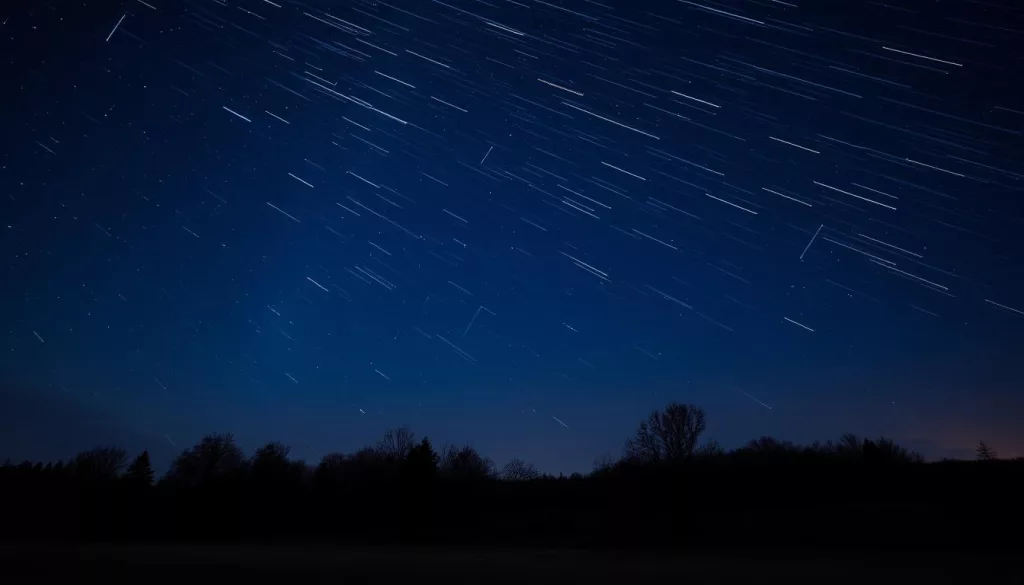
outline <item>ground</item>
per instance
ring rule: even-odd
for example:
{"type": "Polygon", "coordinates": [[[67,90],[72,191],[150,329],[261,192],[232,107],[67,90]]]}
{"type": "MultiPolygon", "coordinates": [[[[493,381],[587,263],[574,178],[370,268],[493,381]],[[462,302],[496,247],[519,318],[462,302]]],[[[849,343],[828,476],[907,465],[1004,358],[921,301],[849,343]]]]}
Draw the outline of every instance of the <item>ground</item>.
{"type": "Polygon", "coordinates": [[[135,582],[150,585],[167,583],[197,585],[208,583],[397,583],[419,578],[428,583],[511,583],[537,585],[548,583],[647,583],[652,577],[690,583],[828,583],[832,585],[847,583],[1005,583],[1022,582],[1008,571],[1014,564],[960,553],[903,552],[898,554],[828,553],[809,551],[749,552],[701,551],[686,556],[630,553],[598,553],[582,551],[526,551],[438,548],[382,548],[201,545],[69,545],[0,543],[0,583],[13,585],[44,583],[106,583],[135,582]]]}

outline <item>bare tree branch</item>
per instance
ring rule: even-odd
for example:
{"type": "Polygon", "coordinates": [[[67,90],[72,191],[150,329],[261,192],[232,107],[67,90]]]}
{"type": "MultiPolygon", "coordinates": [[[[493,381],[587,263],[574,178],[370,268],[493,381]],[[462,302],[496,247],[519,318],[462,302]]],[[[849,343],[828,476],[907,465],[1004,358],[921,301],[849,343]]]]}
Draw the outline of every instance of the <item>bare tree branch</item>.
{"type": "Polygon", "coordinates": [[[406,426],[397,428],[386,431],[384,437],[377,442],[376,449],[379,455],[389,459],[404,460],[415,445],[415,434],[406,426]]]}
{"type": "Polygon", "coordinates": [[[627,460],[646,463],[675,462],[687,459],[693,455],[697,447],[700,436],[706,430],[705,413],[699,406],[671,403],[662,411],[654,411],[646,421],[641,422],[635,435],[627,441],[625,448],[625,456],[627,460]]]}
{"type": "Polygon", "coordinates": [[[507,463],[502,469],[499,475],[501,479],[508,481],[528,481],[538,478],[540,475],[535,466],[518,458],[514,458],[507,463]]]}

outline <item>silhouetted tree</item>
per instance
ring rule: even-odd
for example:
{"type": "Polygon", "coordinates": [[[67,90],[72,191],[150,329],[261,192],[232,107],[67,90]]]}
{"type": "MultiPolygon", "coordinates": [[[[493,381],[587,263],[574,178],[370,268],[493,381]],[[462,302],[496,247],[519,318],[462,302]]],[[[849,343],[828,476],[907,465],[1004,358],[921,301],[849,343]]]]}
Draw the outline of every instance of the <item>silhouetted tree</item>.
{"type": "Polygon", "coordinates": [[[980,441],[976,449],[976,459],[983,461],[988,461],[997,459],[997,453],[983,441],[980,441]]]}
{"type": "Polygon", "coordinates": [[[702,445],[695,451],[695,455],[699,457],[709,458],[712,457],[717,457],[725,455],[726,451],[716,440],[709,440],[702,445]]]}
{"type": "Polygon", "coordinates": [[[877,446],[879,459],[886,462],[893,463],[919,463],[924,461],[923,457],[918,453],[907,449],[899,445],[893,440],[882,437],[874,444],[877,446]]]}
{"type": "Polygon", "coordinates": [[[540,475],[535,466],[518,458],[512,458],[502,469],[499,475],[500,478],[507,481],[527,481],[537,479],[540,475]]]}
{"type": "Polygon", "coordinates": [[[627,441],[625,448],[625,458],[634,463],[649,463],[676,462],[685,460],[692,456],[697,446],[699,438],[706,428],[704,410],[697,406],[671,403],[662,411],[655,410],[646,421],[641,422],[636,434],[627,441]]]}
{"type": "Polygon", "coordinates": [[[479,454],[474,448],[468,445],[459,448],[452,445],[447,445],[441,450],[439,469],[444,476],[454,479],[484,479],[493,476],[493,462],[479,454]]]}
{"type": "Polygon", "coordinates": [[[406,426],[385,431],[384,437],[377,442],[376,450],[381,456],[386,458],[400,461],[405,459],[415,444],[415,434],[406,426]]]}
{"type": "Polygon", "coordinates": [[[196,445],[184,451],[174,461],[165,479],[170,483],[186,487],[191,487],[208,484],[236,475],[244,469],[246,462],[244,454],[237,445],[232,434],[211,434],[206,436],[196,445]]]}
{"type": "Polygon", "coordinates": [[[279,490],[289,488],[294,488],[302,484],[307,471],[305,463],[301,461],[293,461],[289,459],[290,448],[278,442],[271,442],[256,450],[249,464],[251,477],[257,489],[266,489],[279,490]]]}
{"type": "Polygon", "coordinates": [[[328,453],[330,454],[324,455],[319,466],[329,469],[339,469],[343,466],[345,459],[345,455],[342,453],[328,453]]]}
{"type": "Polygon", "coordinates": [[[314,488],[324,491],[329,491],[335,489],[341,483],[346,461],[345,455],[341,453],[330,453],[323,456],[320,462],[313,473],[313,484],[314,488]]]}
{"type": "Polygon", "coordinates": [[[832,446],[837,454],[860,457],[863,453],[863,444],[861,440],[857,435],[850,433],[846,433],[841,436],[839,441],[832,446]]]}
{"type": "Polygon", "coordinates": [[[424,437],[418,444],[410,448],[406,457],[406,464],[407,476],[414,479],[431,479],[437,474],[440,457],[434,450],[428,438],[424,437]]]}
{"type": "Polygon", "coordinates": [[[107,447],[101,447],[80,453],[75,457],[73,464],[76,476],[80,479],[87,481],[108,481],[116,479],[125,465],[127,458],[126,450],[117,447],[111,446],[107,447]]]}
{"type": "Polygon", "coordinates": [[[862,453],[865,461],[875,463],[882,461],[882,453],[878,446],[874,442],[869,439],[864,439],[862,443],[862,453]]]}
{"type": "Polygon", "coordinates": [[[124,474],[123,479],[128,485],[140,487],[149,487],[153,484],[154,478],[154,473],[150,461],[148,450],[145,450],[137,456],[129,466],[124,474]]]}
{"type": "Polygon", "coordinates": [[[398,459],[376,447],[365,447],[332,463],[331,476],[335,482],[340,482],[349,486],[364,485],[378,483],[398,479],[405,462],[405,457],[398,459]]]}
{"type": "Polygon", "coordinates": [[[290,463],[288,456],[290,452],[290,448],[278,442],[271,442],[257,449],[254,454],[251,460],[251,472],[254,477],[270,477],[286,473],[290,463]]]}
{"type": "Polygon", "coordinates": [[[613,469],[616,463],[615,459],[609,454],[600,456],[594,460],[592,468],[592,474],[600,474],[605,473],[613,469]]]}
{"type": "Polygon", "coordinates": [[[791,442],[785,441],[781,441],[769,436],[764,436],[749,441],[744,448],[745,450],[762,455],[777,455],[790,454],[799,450],[791,442]]]}
{"type": "MultiPolygon", "coordinates": [[[[276,442],[262,446],[247,460],[230,435],[210,435],[180,455],[159,489],[125,489],[131,483],[148,484],[153,477],[148,452],[140,453],[119,481],[77,481],[81,478],[118,477],[125,458],[116,449],[87,451],[66,464],[28,461],[0,466],[0,497],[20,508],[0,521],[0,540],[87,538],[91,540],[216,539],[248,542],[336,540],[384,544],[438,542],[503,546],[520,543],[547,546],[634,545],[689,546],[700,541],[740,539],[737,544],[759,543],[776,537],[779,520],[787,524],[787,538],[811,545],[873,529],[872,543],[963,543],[997,523],[1001,531],[1021,524],[1017,495],[1024,458],[987,465],[949,461],[912,466],[891,464],[920,461],[920,456],[885,438],[869,440],[846,434],[836,442],[803,446],[764,436],[726,454],[714,440],[699,445],[704,417],[695,407],[671,405],[643,423],[630,460],[599,459],[591,475],[539,475],[533,466],[515,458],[496,475],[492,463],[471,447],[446,446],[439,455],[426,437],[415,443],[408,428],[392,430],[380,442],[349,455],[326,454],[311,477],[305,463],[289,459],[289,448],[276,442]],[[998,502],[1000,515],[977,515],[978,500],[998,502]],[[735,486],[757,486],[756,497],[735,498],[735,486]],[[700,458],[691,465],[669,466],[663,463],[700,458]],[[498,483],[495,479],[530,480],[534,482],[498,483]]],[[[996,455],[982,442],[978,458],[996,455]]]]}

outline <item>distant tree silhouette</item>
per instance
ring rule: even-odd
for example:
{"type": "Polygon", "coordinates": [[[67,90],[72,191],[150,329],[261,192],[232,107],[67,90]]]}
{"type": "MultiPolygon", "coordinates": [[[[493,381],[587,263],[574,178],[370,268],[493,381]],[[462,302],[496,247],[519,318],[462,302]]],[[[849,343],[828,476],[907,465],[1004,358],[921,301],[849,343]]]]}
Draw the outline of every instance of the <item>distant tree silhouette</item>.
{"type": "Polygon", "coordinates": [[[439,455],[435,452],[428,438],[424,437],[418,444],[410,448],[406,457],[405,463],[408,477],[415,479],[431,479],[435,477],[437,473],[440,459],[439,455]]]}
{"type": "Polygon", "coordinates": [[[196,445],[183,451],[174,461],[165,479],[170,483],[184,487],[192,487],[210,484],[239,474],[246,466],[246,459],[243,452],[237,445],[232,434],[211,434],[206,436],[196,445]]]}
{"type": "Polygon", "coordinates": [[[841,437],[838,443],[833,444],[834,451],[838,454],[858,457],[863,454],[863,442],[857,435],[850,433],[844,433],[841,437]]]}
{"type": "Polygon", "coordinates": [[[706,430],[705,413],[700,407],[690,404],[671,403],[662,411],[654,410],[646,421],[641,422],[636,434],[626,442],[625,457],[629,462],[650,464],[667,462],[671,463],[683,461],[691,457],[696,450],[700,436],[706,430]]]}
{"type": "Polygon", "coordinates": [[[383,457],[390,459],[399,461],[404,460],[415,444],[415,435],[406,425],[398,428],[392,429],[386,431],[383,438],[377,442],[376,451],[383,457]]]}
{"type": "Polygon", "coordinates": [[[307,471],[305,462],[289,460],[290,447],[278,442],[271,442],[256,450],[249,463],[249,469],[252,481],[269,490],[278,490],[295,487],[301,484],[307,471]]]}
{"type": "Polygon", "coordinates": [[[285,473],[290,466],[290,462],[288,456],[290,452],[290,448],[278,442],[271,442],[257,449],[254,454],[250,462],[251,468],[251,472],[254,477],[271,477],[285,473]]]}
{"type": "Polygon", "coordinates": [[[983,441],[979,441],[976,451],[976,459],[983,461],[990,461],[998,458],[995,450],[990,447],[983,441]]]}
{"type": "Polygon", "coordinates": [[[344,465],[345,459],[345,455],[342,453],[328,453],[330,454],[324,455],[319,466],[328,469],[339,469],[344,465]]]}
{"type": "Polygon", "coordinates": [[[924,461],[923,456],[916,452],[908,450],[890,439],[882,437],[875,441],[865,438],[861,438],[851,433],[845,433],[840,439],[838,443],[829,443],[817,453],[830,454],[874,464],[896,464],[919,463],[924,461]]]}
{"type": "Polygon", "coordinates": [[[116,479],[124,467],[127,460],[127,454],[125,450],[118,447],[109,446],[96,448],[80,453],[74,458],[73,464],[76,476],[80,479],[86,481],[108,481],[116,479]]]}
{"type": "Polygon", "coordinates": [[[513,458],[504,466],[500,472],[499,477],[504,480],[509,481],[527,481],[537,479],[540,475],[535,466],[518,458],[513,458]]]}
{"type": "Polygon", "coordinates": [[[346,460],[344,476],[362,481],[374,482],[394,479],[398,477],[401,465],[406,456],[398,458],[393,454],[400,451],[381,451],[379,445],[375,447],[365,447],[350,455],[346,460]]]}
{"type": "Polygon", "coordinates": [[[923,462],[923,456],[916,452],[907,449],[899,445],[893,440],[881,436],[875,444],[877,448],[877,454],[880,460],[889,463],[916,463],[923,462]]]}
{"type": "Polygon", "coordinates": [[[145,450],[138,455],[128,467],[123,477],[126,484],[137,487],[150,487],[154,481],[154,472],[151,466],[148,450],[145,450]]]}
{"type": "Polygon", "coordinates": [[[592,468],[592,474],[598,474],[610,472],[615,467],[616,463],[615,459],[610,454],[606,454],[596,458],[593,463],[592,468]]]}
{"type": "Polygon", "coordinates": [[[765,455],[781,455],[800,451],[794,444],[788,441],[781,441],[769,436],[764,436],[749,441],[744,448],[744,449],[754,453],[765,455]]]}
{"type": "Polygon", "coordinates": [[[698,448],[694,453],[696,456],[705,458],[718,457],[726,454],[725,450],[716,440],[709,440],[698,448]]]}
{"type": "Polygon", "coordinates": [[[343,475],[345,471],[346,461],[345,455],[341,453],[330,453],[323,456],[319,464],[317,465],[313,474],[313,486],[316,490],[327,492],[336,489],[343,479],[343,475]]]}
{"type": "MultiPolygon", "coordinates": [[[[492,462],[473,448],[448,445],[436,452],[427,437],[415,442],[412,431],[404,427],[387,432],[380,441],[350,454],[330,453],[313,470],[290,458],[289,447],[273,442],[256,449],[248,460],[230,435],[210,435],[180,454],[157,488],[128,490],[128,485],[150,485],[153,475],[148,452],[141,453],[121,476],[125,454],[118,448],[93,449],[67,462],[7,462],[0,469],[0,500],[19,506],[0,523],[0,540],[154,540],[166,542],[214,539],[235,542],[339,542],[357,544],[430,543],[460,545],[583,547],[624,546],[688,547],[710,541],[756,546],[778,536],[779,521],[786,523],[787,537],[809,547],[833,540],[860,547],[864,527],[872,528],[872,546],[966,543],[995,524],[1006,532],[1024,522],[1019,496],[1024,458],[987,465],[956,461],[928,463],[888,438],[864,439],[848,433],[835,442],[801,445],[765,436],[727,452],[715,441],[700,442],[704,428],[703,411],[693,405],[669,405],[643,422],[620,461],[600,458],[589,475],[540,475],[530,463],[514,458],[496,474],[492,462]],[[978,515],[976,501],[998,502],[1000,515],[978,515]],[[735,497],[736,486],[757,486],[753,497],[735,497]]],[[[995,458],[995,453],[981,442],[978,458],[995,458]]]]}
{"type": "Polygon", "coordinates": [[[447,478],[464,480],[473,479],[485,479],[494,475],[493,462],[479,454],[473,447],[467,445],[460,448],[453,445],[447,445],[441,450],[439,469],[440,473],[447,478]]]}
{"type": "Polygon", "coordinates": [[[882,451],[875,442],[865,438],[862,443],[862,453],[865,461],[875,463],[882,462],[884,458],[882,451]]]}

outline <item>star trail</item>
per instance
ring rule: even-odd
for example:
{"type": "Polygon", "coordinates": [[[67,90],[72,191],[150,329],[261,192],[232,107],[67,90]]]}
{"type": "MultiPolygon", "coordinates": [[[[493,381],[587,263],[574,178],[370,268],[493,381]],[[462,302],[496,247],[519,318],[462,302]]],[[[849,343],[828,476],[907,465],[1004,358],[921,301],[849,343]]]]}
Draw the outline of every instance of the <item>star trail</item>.
{"type": "MultiPolygon", "coordinates": [[[[173,451],[211,431],[233,431],[245,447],[282,439],[308,460],[371,442],[386,428],[406,424],[438,441],[470,442],[500,462],[519,455],[550,471],[588,470],[595,456],[620,452],[623,439],[650,410],[673,400],[701,404],[709,413],[709,435],[729,446],[763,434],[799,441],[833,438],[845,431],[893,436],[933,457],[962,454],[983,438],[1006,455],[1024,454],[1024,439],[1014,422],[1024,409],[1018,356],[1024,355],[1024,181],[1024,56],[1024,10],[1007,2],[487,0],[411,1],[134,0],[66,3],[14,2],[2,9],[4,130],[0,155],[4,389],[79,408],[173,451]]],[[[41,425],[34,434],[71,433],[41,425]]]]}

